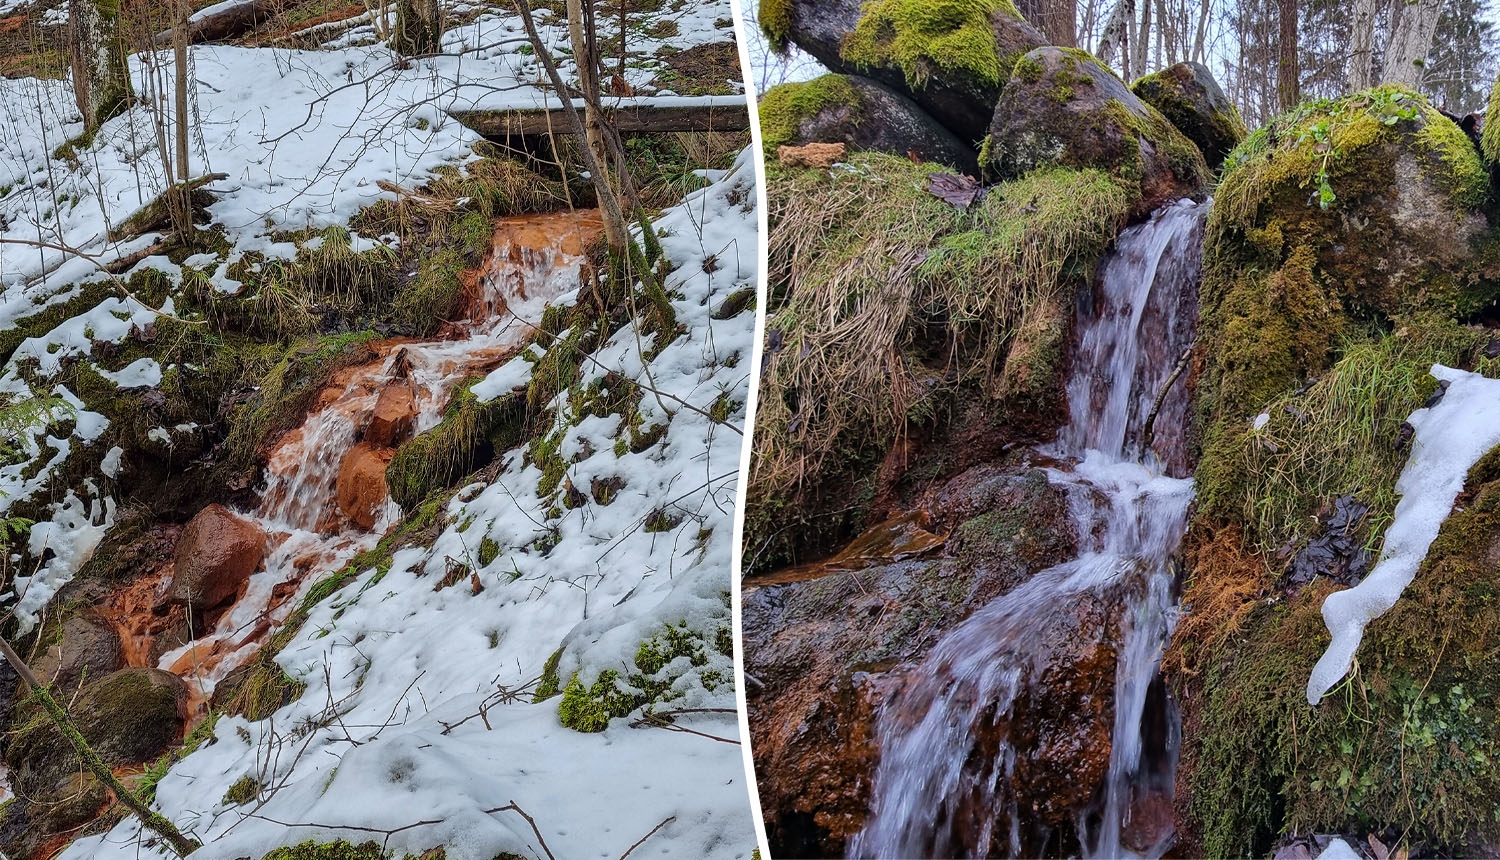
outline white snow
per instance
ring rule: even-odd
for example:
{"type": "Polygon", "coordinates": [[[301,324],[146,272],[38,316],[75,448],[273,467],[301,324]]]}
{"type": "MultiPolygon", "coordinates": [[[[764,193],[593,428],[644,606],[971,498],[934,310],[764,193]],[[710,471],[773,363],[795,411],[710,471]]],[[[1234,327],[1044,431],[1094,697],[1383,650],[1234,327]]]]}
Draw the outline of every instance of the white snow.
{"type": "Polygon", "coordinates": [[[95,496],[86,502],[69,490],[63,501],[52,506],[53,515],[49,521],[36,523],[31,529],[28,548],[32,558],[41,558],[48,550],[53,554],[32,576],[15,576],[13,590],[16,602],[13,610],[19,621],[21,633],[29,632],[38,619],[37,614],[57,592],[90,557],[114,521],[115,503],[112,498],[95,496]]]}
{"type": "Polygon", "coordinates": [[[1415,575],[1454,504],[1473,465],[1500,442],[1500,381],[1434,364],[1430,375],[1449,384],[1446,393],[1434,407],[1415,410],[1407,420],[1415,429],[1414,447],[1395,487],[1401,498],[1386,534],[1380,561],[1364,580],[1355,587],[1329,595],[1324,602],[1322,614],[1333,639],[1313,670],[1306,689],[1309,703],[1315,705],[1348,671],[1367,624],[1391,608],[1415,575]]]}
{"type": "Polygon", "coordinates": [[[1258,431],[1264,428],[1269,423],[1270,419],[1269,413],[1263,412],[1255,417],[1252,422],[1252,428],[1254,431],[1258,431]]]}
{"type": "Polygon", "coordinates": [[[1363,860],[1362,856],[1354,850],[1341,838],[1334,838],[1322,852],[1318,855],[1317,860],[1363,860]]]}
{"type": "MultiPolygon", "coordinates": [[[[429,821],[393,835],[385,849],[398,856],[444,844],[449,860],[489,860],[502,851],[543,857],[537,837],[510,803],[531,814],[555,857],[616,857],[665,821],[636,855],[744,860],[756,843],[741,746],[708,737],[631,724],[637,717],[614,719],[602,733],[582,734],[559,724],[559,699],[503,701],[503,692],[532,682],[559,647],[558,678],[591,685],[605,669],[630,674],[640,645],[680,622],[707,641],[700,667],[680,657],[654,676],[680,696],[657,707],[723,710],[679,717],[679,725],[731,742],[739,739],[732,659],[712,646],[717,630],[730,626],[732,523],[743,436],[682,404],[707,412],[724,396],[734,429],[743,425],[753,334],[748,315],[720,321],[710,315],[730,294],[757,282],[754,164],[748,149],[730,176],[684,201],[657,220],[665,252],[676,267],[665,283],[685,332],[663,348],[645,370],[633,328],[623,327],[596,351],[580,385],[602,379],[611,370],[662,393],[643,393],[641,411],[668,428],[660,441],[642,451],[617,454],[612,443],[623,416],[575,415],[565,393],[552,404],[563,447],[583,457],[567,467],[570,481],[587,491],[592,477],[619,476],[627,482],[612,504],[559,508],[560,490],[538,497],[539,468],[519,448],[503,455],[503,469],[493,483],[469,485],[449,503],[445,527],[432,546],[397,550],[388,572],[369,570],[314,608],[301,632],[276,659],[308,688],[301,697],[262,723],[223,717],[214,741],[174,766],[158,787],[158,808],[205,844],[195,857],[260,856],[277,845],[350,836],[342,827],[394,828],[429,821]],[[246,775],[278,787],[242,808],[220,802],[229,786],[246,775]],[[469,565],[484,589],[432,587],[454,561],[469,565]],[[667,530],[645,530],[646,519],[660,510],[679,522],[667,530]],[[478,547],[487,538],[500,548],[493,561],[481,566],[478,547]],[[704,260],[712,254],[719,266],[705,273],[704,260]]],[[[106,835],[75,841],[63,858],[165,858],[164,849],[143,844],[137,823],[127,819],[106,835]]]]}
{"type": "Polygon", "coordinates": [[[162,375],[162,368],[156,360],[148,357],[139,359],[117,372],[111,372],[95,366],[95,370],[104,378],[113,382],[121,388],[148,387],[160,386],[162,375]]]}
{"type": "Polygon", "coordinates": [[[100,465],[100,472],[107,477],[113,480],[118,478],[121,466],[121,459],[125,451],[120,446],[113,446],[106,454],[100,465]]]}

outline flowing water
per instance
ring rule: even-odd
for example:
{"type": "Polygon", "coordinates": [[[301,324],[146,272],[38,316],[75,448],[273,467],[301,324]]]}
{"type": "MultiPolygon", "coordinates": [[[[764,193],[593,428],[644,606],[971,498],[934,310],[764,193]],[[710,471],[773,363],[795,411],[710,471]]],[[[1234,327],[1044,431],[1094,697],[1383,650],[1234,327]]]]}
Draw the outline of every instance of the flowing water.
{"type": "MultiPolygon", "coordinates": [[[[1204,207],[1185,201],[1158,211],[1148,223],[1124,231],[1102,268],[1095,291],[1079,300],[1072,374],[1067,386],[1070,422],[1045,454],[1071,466],[1049,469],[1050,479],[1065,488],[1078,535],[1079,558],[1042,572],[976,612],[942,639],[878,713],[876,735],[882,752],[873,785],[871,817],[849,844],[848,856],[881,858],[1021,855],[1024,845],[1048,844],[1013,789],[1019,770],[1010,724],[1016,706],[1062,652],[1091,637],[1111,640],[1116,654],[1108,765],[1096,797],[1074,823],[1083,854],[1091,857],[1160,856],[1170,847],[1173,834],[1132,822],[1148,796],[1169,796],[1175,767],[1176,727],[1154,679],[1176,616],[1172,561],[1185,529],[1192,488],[1183,434],[1189,399],[1180,379],[1157,401],[1194,337],[1204,207]],[[1089,606],[1105,606],[1116,620],[1092,630],[1078,620],[1089,606]],[[1155,410],[1153,444],[1147,444],[1146,424],[1155,410]]],[[[1080,713],[1100,709],[1099,702],[1076,701],[1080,713]]]]}
{"type": "Polygon", "coordinates": [[[582,285],[585,245],[601,226],[594,212],[515,217],[498,221],[492,254],[476,278],[467,318],[447,325],[440,339],[422,342],[398,339],[371,344],[377,359],[336,373],[301,426],[284,435],[269,457],[257,508],[240,513],[267,534],[266,558],[236,601],[216,619],[213,628],[186,645],[162,655],[157,665],[184,677],[201,704],[217,682],[252,656],[266,637],[288,615],[314,583],[342,567],[358,553],[373,548],[401,515],[378,478],[377,497],[360,501],[367,508],[351,511],[338,492],[341,472],[351,467],[350,458],[369,458],[372,473],[380,474],[393,451],[363,441],[382,393],[396,385],[409,388],[414,433],[439,424],[453,386],[465,378],[487,372],[513,355],[539,320],[547,302],[582,285]]]}

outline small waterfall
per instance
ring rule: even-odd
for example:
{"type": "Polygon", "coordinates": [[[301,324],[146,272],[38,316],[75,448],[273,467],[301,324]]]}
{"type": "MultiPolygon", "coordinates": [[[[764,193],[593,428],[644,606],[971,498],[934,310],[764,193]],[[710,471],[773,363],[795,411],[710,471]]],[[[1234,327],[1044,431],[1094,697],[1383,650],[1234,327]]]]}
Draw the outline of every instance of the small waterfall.
{"type": "Polygon", "coordinates": [[[157,665],[188,678],[198,697],[206,698],[216,683],[254,654],[267,633],[287,617],[310,585],[347,564],[358,553],[373,548],[400,516],[399,508],[386,498],[377,510],[372,527],[363,528],[340,509],[336,489],[341,470],[364,435],[383,389],[392,384],[412,384],[417,411],[414,430],[420,432],[438,424],[454,385],[468,377],[486,372],[509,358],[523,344],[549,301],[582,285],[587,238],[599,228],[597,212],[557,213],[502,219],[497,226],[493,250],[475,284],[466,320],[447,326],[441,339],[423,342],[395,340],[370,344],[376,359],[336,374],[300,427],[285,434],[269,458],[257,508],[241,514],[264,529],[269,544],[262,568],[253,574],[240,598],[218,618],[213,630],[162,656],[157,665]]]}
{"type": "MultiPolygon", "coordinates": [[[[1050,469],[1051,481],[1066,488],[1079,537],[1079,558],[1036,574],[1030,580],[985,606],[947,634],[881,708],[875,730],[882,753],[873,784],[871,817],[848,845],[851,858],[1021,856],[1025,846],[1047,845],[1049,837],[1012,788],[1019,770],[1010,721],[1057,651],[1089,637],[1116,649],[1108,771],[1091,807],[1074,822],[1084,855],[1092,857],[1161,856],[1172,843],[1170,829],[1147,844],[1121,844],[1135,806],[1150,791],[1170,793],[1178,732],[1156,677],[1161,654],[1176,619],[1172,560],[1183,535],[1193,490],[1181,437],[1188,408],[1186,385],[1178,384],[1156,402],[1194,336],[1204,207],[1183,200],[1120,235],[1116,249],[1103,264],[1095,291],[1078,302],[1073,369],[1067,388],[1071,420],[1045,454],[1074,465],[1050,469]],[[1077,620],[1087,607],[1105,607],[1118,619],[1090,632],[1077,620]],[[1156,405],[1154,444],[1147,446],[1143,430],[1156,405]]],[[[1079,702],[1079,711],[1103,710],[1099,702],[1079,702]]]]}

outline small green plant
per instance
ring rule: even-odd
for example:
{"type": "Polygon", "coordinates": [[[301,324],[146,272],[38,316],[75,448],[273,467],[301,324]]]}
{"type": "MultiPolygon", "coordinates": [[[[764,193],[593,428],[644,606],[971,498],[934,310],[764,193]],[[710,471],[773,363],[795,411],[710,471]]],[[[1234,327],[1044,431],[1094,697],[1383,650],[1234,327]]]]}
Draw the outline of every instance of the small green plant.
{"type": "Polygon", "coordinates": [[[247,775],[234,782],[226,792],[222,800],[223,805],[242,805],[252,802],[258,797],[261,786],[259,781],[254,777],[247,775]]]}

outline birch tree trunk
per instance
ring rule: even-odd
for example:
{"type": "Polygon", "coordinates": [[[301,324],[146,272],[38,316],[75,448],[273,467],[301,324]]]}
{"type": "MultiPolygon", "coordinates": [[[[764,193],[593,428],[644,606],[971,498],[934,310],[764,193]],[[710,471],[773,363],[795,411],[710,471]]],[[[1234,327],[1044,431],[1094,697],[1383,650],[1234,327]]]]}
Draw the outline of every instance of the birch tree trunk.
{"type": "Polygon", "coordinates": [[[1382,82],[1416,89],[1421,86],[1425,72],[1425,62],[1431,48],[1432,39],[1442,10],[1443,0],[1420,0],[1414,3],[1397,3],[1394,7],[1390,41],[1387,49],[1382,82]]]}
{"type": "Polygon", "coordinates": [[[1373,83],[1373,54],[1376,13],[1378,0],[1356,0],[1352,13],[1351,30],[1351,50],[1347,79],[1347,88],[1351,93],[1369,88],[1373,83]]]}
{"type": "Polygon", "coordinates": [[[441,27],[439,0],[398,0],[396,11],[396,23],[391,42],[392,49],[403,56],[415,56],[436,53],[440,47],[441,27]]]}
{"type": "Polygon", "coordinates": [[[1135,0],[1117,0],[1107,21],[1095,54],[1106,66],[1114,67],[1115,57],[1119,57],[1122,78],[1128,82],[1132,78],[1130,42],[1132,28],[1135,18],[1135,0]]]}
{"type": "Polygon", "coordinates": [[[1138,77],[1146,73],[1149,53],[1151,29],[1152,7],[1150,0],[1145,0],[1141,5],[1141,15],[1137,32],[1132,51],[1133,55],[1131,72],[1124,77],[1126,84],[1130,83],[1133,77],[1138,77]]]}
{"type": "Polygon", "coordinates": [[[106,121],[122,112],[132,96],[126,50],[119,28],[119,3],[115,0],[69,0],[68,6],[71,25],[71,63],[76,101],[85,123],[86,133],[91,133],[106,121]]]}

